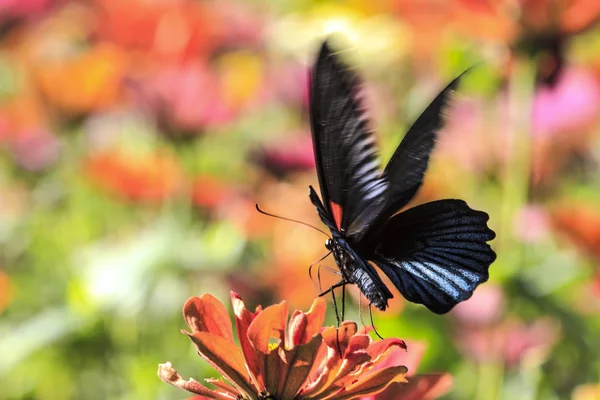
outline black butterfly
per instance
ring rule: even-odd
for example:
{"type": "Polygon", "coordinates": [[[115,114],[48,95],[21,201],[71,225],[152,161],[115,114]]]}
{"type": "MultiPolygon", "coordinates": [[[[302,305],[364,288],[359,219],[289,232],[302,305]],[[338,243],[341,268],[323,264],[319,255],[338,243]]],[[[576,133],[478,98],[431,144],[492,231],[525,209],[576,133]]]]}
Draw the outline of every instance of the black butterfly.
{"type": "Polygon", "coordinates": [[[495,237],[495,233],[487,227],[488,216],[485,212],[472,210],[463,200],[450,199],[431,202],[398,213],[414,196],[421,185],[437,133],[443,124],[442,110],[457,87],[461,76],[453,80],[434,100],[412,126],[394,153],[384,171],[380,173],[374,139],[359,96],[361,87],[360,79],[325,42],[322,46],[312,73],[310,92],[310,111],[312,135],[322,202],[311,185],[309,198],[316,208],[321,219],[331,230],[332,239],[327,240],[326,246],[333,254],[343,279],[326,292],[347,284],[356,284],[371,304],[384,311],[393,295],[379,276],[371,262],[384,272],[407,300],[424,305],[436,314],[446,313],[458,303],[469,298],[477,286],[489,279],[488,268],[497,256],[487,243],[495,237]]]}

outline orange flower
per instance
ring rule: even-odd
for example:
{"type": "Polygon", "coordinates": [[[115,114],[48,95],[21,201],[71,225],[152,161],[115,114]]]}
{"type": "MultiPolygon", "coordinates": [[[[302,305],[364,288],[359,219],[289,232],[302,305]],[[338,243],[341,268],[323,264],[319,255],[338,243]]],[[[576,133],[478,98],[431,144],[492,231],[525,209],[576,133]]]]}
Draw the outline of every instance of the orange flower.
{"type": "Polygon", "coordinates": [[[574,204],[564,204],[554,207],[551,212],[551,217],[554,227],[560,232],[564,234],[574,243],[584,251],[595,258],[600,261],[600,214],[596,205],[583,203],[576,203],[574,204]]]}
{"type": "Polygon", "coordinates": [[[125,65],[125,57],[119,48],[108,45],[99,45],[82,53],[66,59],[56,60],[41,60],[36,67],[36,78],[42,92],[48,101],[58,108],[68,113],[79,114],[105,109],[115,104],[119,99],[120,84],[124,73],[125,65]]]}
{"type": "Polygon", "coordinates": [[[387,365],[386,360],[396,347],[407,348],[403,340],[389,339],[373,342],[367,334],[359,333],[355,322],[344,321],[339,328],[330,327],[320,328],[325,317],[326,301],[320,298],[315,300],[309,312],[295,311],[287,324],[288,307],[285,301],[262,310],[260,306],[253,312],[248,311],[238,294],[231,292],[233,306],[240,347],[235,345],[229,316],[224,306],[210,294],[190,298],[184,306],[183,313],[191,333],[184,331],[193,341],[200,355],[214,367],[230,384],[218,379],[206,379],[217,389],[209,389],[193,379],[185,381],[169,363],[159,365],[158,375],[163,381],[208,399],[232,400],[237,399],[352,399],[379,393],[394,382],[406,383],[407,367],[400,365],[387,365]]]}
{"type": "Polygon", "coordinates": [[[96,155],[87,161],[86,167],[88,175],[95,184],[110,192],[130,200],[137,201],[159,202],[176,194],[181,187],[183,179],[181,170],[175,159],[164,154],[158,154],[136,157],[125,154],[104,152],[96,155]]]}

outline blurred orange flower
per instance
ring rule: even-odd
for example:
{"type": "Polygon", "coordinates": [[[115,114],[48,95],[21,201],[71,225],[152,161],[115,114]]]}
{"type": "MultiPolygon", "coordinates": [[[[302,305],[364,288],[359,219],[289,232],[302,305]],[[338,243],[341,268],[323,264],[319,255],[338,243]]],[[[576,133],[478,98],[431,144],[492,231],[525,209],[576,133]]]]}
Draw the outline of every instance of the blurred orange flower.
{"type": "Polygon", "coordinates": [[[573,392],[572,396],[572,400],[596,400],[600,398],[600,384],[587,384],[585,385],[581,385],[577,387],[573,392]]]}
{"type": "Polygon", "coordinates": [[[551,211],[551,217],[554,227],[560,232],[566,235],[573,243],[600,262],[600,213],[597,206],[590,204],[564,204],[554,207],[551,211]]]}
{"type": "Polygon", "coordinates": [[[218,379],[206,379],[217,389],[209,389],[193,379],[186,381],[167,363],[159,365],[158,375],[163,381],[201,396],[205,399],[330,399],[345,400],[378,393],[394,382],[406,383],[407,367],[400,365],[385,365],[389,355],[396,347],[406,348],[405,342],[396,338],[373,342],[367,334],[360,334],[354,322],[346,321],[338,328],[320,328],[325,318],[326,302],[322,299],[316,299],[309,312],[294,311],[288,324],[288,309],[286,301],[263,309],[259,306],[254,312],[248,311],[238,295],[231,291],[237,333],[241,347],[235,345],[229,316],[224,306],[211,295],[190,298],[184,306],[183,313],[191,333],[182,331],[192,339],[200,355],[224,376],[230,384],[218,379]]]}
{"type": "Polygon", "coordinates": [[[8,305],[12,301],[13,293],[11,281],[8,275],[0,269],[0,314],[8,305]]]}
{"type": "Polygon", "coordinates": [[[122,52],[118,48],[108,45],[98,45],[90,50],[66,59],[39,61],[35,67],[35,76],[41,91],[52,105],[68,113],[79,114],[101,110],[113,105],[119,98],[121,82],[124,73],[125,63],[125,58],[122,52]]]}
{"type": "Polygon", "coordinates": [[[156,154],[137,157],[116,152],[104,152],[93,156],[87,160],[85,168],[92,182],[103,189],[128,200],[139,201],[158,202],[176,194],[183,184],[183,174],[175,159],[165,154],[156,154]]]}

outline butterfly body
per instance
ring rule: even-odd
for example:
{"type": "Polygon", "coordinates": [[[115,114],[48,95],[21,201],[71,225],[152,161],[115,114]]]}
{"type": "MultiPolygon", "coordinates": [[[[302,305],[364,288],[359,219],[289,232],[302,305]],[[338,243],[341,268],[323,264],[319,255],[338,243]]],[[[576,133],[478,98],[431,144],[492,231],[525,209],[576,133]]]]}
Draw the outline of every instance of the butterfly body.
{"type": "Polygon", "coordinates": [[[407,300],[424,305],[436,313],[445,313],[458,303],[470,297],[477,286],[488,279],[488,268],[495,258],[495,254],[486,242],[494,238],[494,232],[487,227],[488,215],[484,212],[473,210],[463,201],[452,199],[436,201],[399,212],[413,197],[421,185],[437,133],[443,122],[441,112],[459,81],[459,76],[445,88],[417,120],[398,147],[384,170],[380,173],[374,139],[361,102],[360,93],[361,85],[357,75],[347,67],[326,41],[322,47],[313,70],[310,94],[311,126],[321,197],[310,187],[309,197],[323,223],[330,229],[332,237],[325,245],[332,252],[343,279],[336,285],[356,284],[369,302],[384,311],[393,295],[378,274],[376,267],[386,275],[407,300]]]}

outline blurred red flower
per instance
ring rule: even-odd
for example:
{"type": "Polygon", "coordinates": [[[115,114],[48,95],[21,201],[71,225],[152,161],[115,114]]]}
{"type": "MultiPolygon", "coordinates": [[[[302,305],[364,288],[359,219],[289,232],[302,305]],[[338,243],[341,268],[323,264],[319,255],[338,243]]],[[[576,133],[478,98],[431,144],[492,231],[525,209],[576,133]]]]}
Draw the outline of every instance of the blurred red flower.
{"type": "Polygon", "coordinates": [[[155,1],[133,0],[128,1],[114,0],[95,0],[98,16],[97,35],[102,40],[112,42],[127,49],[140,50],[146,52],[163,60],[178,60],[201,57],[206,58],[219,44],[219,28],[227,25],[212,10],[210,3],[185,0],[168,1],[164,0],[155,1]]]}
{"type": "Polygon", "coordinates": [[[209,389],[193,379],[186,381],[168,363],[159,365],[158,375],[163,381],[201,396],[199,399],[224,399],[255,398],[345,400],[378,393],[394,382],[405,383],[406,366],[389,363],[388,357],[395,348],[406,348],[405,342],[398,339],[389,339],[373,342],[368,335],[359,333],[356,324],[350,321],[343,322],[339,328],[320,328],[325,318],[326,304],[324,299],[316,298],[309,312],[294,311],[288,324],[288,309],[286,301],[263,309],[259,306],[254,312],[248,311],[239,296],[232,291],[231,295],[240,347],[235,345],[229,316],[224,306],[211,295],[190,298],[186,303],[183,311],[186,321],[192,332],[185,332],[193,341],[200,355],[224,376],[229,383],[216,379],[206,380],[217,389],[209,389]]]}
{"type": "Polygon", "coordinates": [[[175,159],[165,154],[158,154],[146,155],[138,157],[117,152],[103,152],[90,157],[86,162],[85,169],[93,184],[122,198],[134,201],[159,202],[176,194],[183,184],[183,174],[175,159]]]}
{"type": "Polygon", "coordinates": [[[215,177],[206,175],[199,175],[194,178],[192,182],[192,190],[191,195],[193,204],[199,207],[210,209],[216,208],[221,205],[227,204],[227,200],[231,198],[235,194],[235,190],[233,186],[228,185],[221,180],[215,177]]]}

